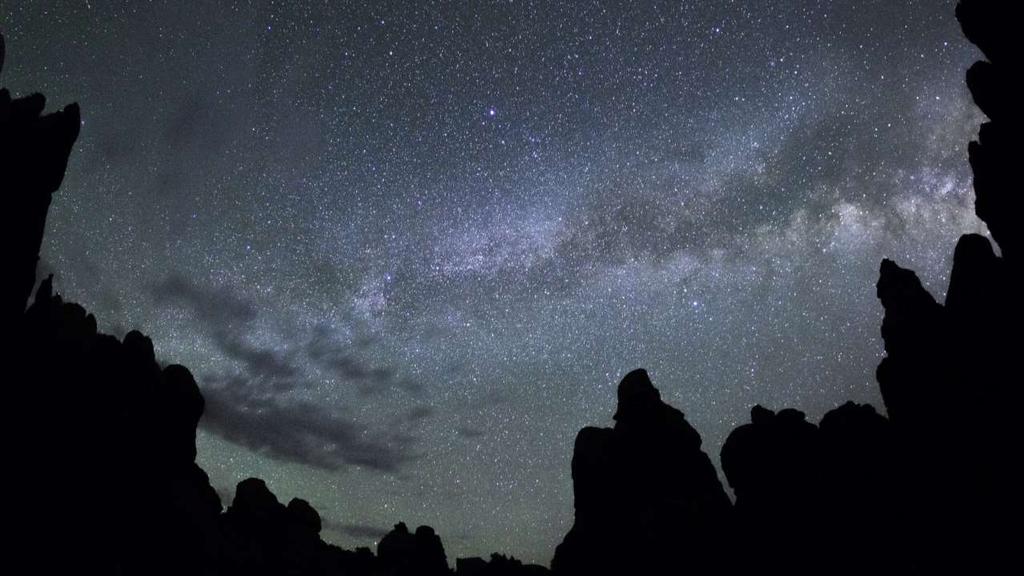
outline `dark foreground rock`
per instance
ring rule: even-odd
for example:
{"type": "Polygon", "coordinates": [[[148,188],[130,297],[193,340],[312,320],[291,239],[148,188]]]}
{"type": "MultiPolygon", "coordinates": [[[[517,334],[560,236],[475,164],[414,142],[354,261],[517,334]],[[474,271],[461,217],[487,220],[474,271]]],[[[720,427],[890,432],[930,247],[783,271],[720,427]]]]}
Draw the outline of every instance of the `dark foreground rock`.
{"type": "Polygon", "coordinates": [[[575,498],[575,523],[556,550],[552,565],[553,571],[560,574],[651,574],[674,573],[682,568],[702,572],[710,570],[720,562],[720,548],[731,513],[731,506],[709,457],[701,450],[701,438],[680,411],[664,403],[644,370],[635,370],[625,376],[618,388],[618,407],[613,428],[584,428],[577,437],[572,460],[572,473],[575,498]]]}

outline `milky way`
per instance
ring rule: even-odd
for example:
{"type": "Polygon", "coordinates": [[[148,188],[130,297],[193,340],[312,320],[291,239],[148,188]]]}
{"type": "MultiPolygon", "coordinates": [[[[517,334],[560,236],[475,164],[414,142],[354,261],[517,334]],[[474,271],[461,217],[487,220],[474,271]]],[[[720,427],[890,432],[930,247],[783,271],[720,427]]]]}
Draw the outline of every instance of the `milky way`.
{"type": "Polygon", "coordinates": [[[261,476],[280,498],[305,497],[325,516],[325,538],[346,546],[370,545],[395,522],[433,525],[452,557],[501,551],[545,564],[573,518],[570,464],[574,434],[584,425],[610,425],[618,379],[632,368],[646,367],[665,398],[687,414],[714,460],[728,431],[747,419],[751,405],[800,407],[814,419],[846,399],[881,404],[873,374],[882,351],[874,284],[883,255],[918,271],[933,294],[943,295],[956,236],[984,228],[974,217],[966,146],[980,120],[962,78],[976,56],[955,25],[952,2],[865,2],[485,3],[369,3],[362,7],[285,3],[3,3],[0,14],[8,54],[3,81],[16,95],[41,90],[53,106],[80,101],[84,124],[68,173],[50,211],[42,268],[55,273],[57,290],[96,313],[101,327],[118,335],[134,327],[152,336],[160,359],[190,366],[208,400],[199,438],[199,460],[226,502],[243,477],[261,476]]]}

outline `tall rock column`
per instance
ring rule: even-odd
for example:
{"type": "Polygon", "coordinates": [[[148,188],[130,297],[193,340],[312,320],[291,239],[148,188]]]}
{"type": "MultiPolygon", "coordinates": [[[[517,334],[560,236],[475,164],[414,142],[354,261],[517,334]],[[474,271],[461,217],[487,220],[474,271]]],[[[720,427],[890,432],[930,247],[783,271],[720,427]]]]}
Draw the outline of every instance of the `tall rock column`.
{"type": "MultiPolygon", "coordinates": [[[[8,327],[24,312],[35,281],[35,270],[51,197],[62,183],[71,149],[80,131],[80,114],[77,104],[70,104],[60,111],[43,115],[46,99],[40,94],[14,99],[5,88],[0,93],[0,266],[3,270],[3,280],[0,284],[0,325],[8,327]]],[[[4,44],[0,36],[0,72],[3,66],[4,44]]]]}
{"type": "Polygon", "coordinates": [[[962,0],[955,11],[966,37],[980,48],[986,59],[967,70],[966,81],[976,104],[989,117],[969,147],[969,160],[974,175],[975,213],[985,222],[1000,251],[998,256],[987,237],[964,234],[957,243],[945,303],[940,305],[923,287],[915,274],[887,260],[882,263],[877,293],[885,310],[882,332],[886,353],[876,375],[909,477],[905,497],[918,527],[906,533],[907,545],[920,560],[922,571],[988,572],[1002,570],[1014,562],[1020,531],[1015,527],[1023,510],[1019,487],[1024,480],[1018,460],[1021,436],[1016,413],[1021,403],[1024,308],[1022,304],[1022,193],[1018,171],[1019,139],[1024,123],[1024,109],[1019,102],[1022,63],[1015,3],[962,0]]]}
{"type": "Polygon", "coordinates": [[[551,567],[556,574],[653,574],[706,573],[721,566],[723,559],[719,553],[732,508],[709,457],[701,450],[701,438],[679,410],[663,402],[646,371],[639,369],[626,375],[618,386],[618,405],[613,428],[583,428],[576,438],[572,466],[575,501],[575,523],[555,552],[551,567]]]}

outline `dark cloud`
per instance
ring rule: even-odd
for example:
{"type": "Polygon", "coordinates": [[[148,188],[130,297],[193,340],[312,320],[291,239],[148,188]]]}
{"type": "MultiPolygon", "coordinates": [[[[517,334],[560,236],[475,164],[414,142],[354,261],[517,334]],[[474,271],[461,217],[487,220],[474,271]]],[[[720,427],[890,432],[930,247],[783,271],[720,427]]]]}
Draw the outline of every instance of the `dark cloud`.
{"type": "Polygon", "coordinates": [[[272,349],[256,347],[228,334],[222,333],[215,333],[215,339],[221,351],[233,359],[243,362],[248,373],[255,376],[280,377],[288,377],[295,376],[298,370],[295,366],[288,361],[284,355],[272,349]]]}
{"type": "Polygon", "coordinates": [[[205,387],[206,409],[202,424],[204,428],[255,451],[283,460],[297,462],[329,470],[337,470],[352,465],[384,472],[397,472],[400,467],[416,458],[412,448],[416,438],[399,428],[376,433],[355,421],[339,415],[342,410],[300,399],[293,400],[267,391],[240,377],[208,380],[209,385],[205,387]]]}
{"type": "MultiPolygon", "coordinates": [[[[341,380],[352,384],[360,394],[366,396],[378,394],[397,388],[413,393],[422,392],[422,385],[412,380],[400,376],[393,369],[371,365],[363,361],[337,341],[329,329],[323,326],[318,326],[314,330],[305,349],[309,359],[320,368],[327,371],[341,380]]],[[[363,349],[369,345],[363,341],[358,347],[363,349]]]]}
{"type": "Polygon", "coordinates": [[[257,309],[253,302],[242,297],[229,288],[206,288],[192,282],[179,274],[171,274],[150,288],[151,293],[157,304],[170,304],[190,308],[203,323],[214,330],[228,329],[253,320],[257,318],[257,309]]]}
{"type": "Polygon", "coordinates": [[[387,528],[361,524],[339,522],[326,519],[322,522],[325,530],[338,532],[359,539],[371,539],[375,541],[381,538],[391,530],[387,528]]]}
{"type": "Polygon", "coordinates": [[[153,287],[152,292],[157,304],[169,304],[189,308],[202,324],[220,352],[243,365],[247,374],[253,377],[286,378],[297,376],[298,370],[283,353],[271,348],[255,346],[242,338],[239,333],[242,326],[256,319],[258,315],[257,308],[253,302],[240,296],[231,287],[209,288],[198,285],[179,275],[171,275],[153,287]]]}
{"type": "Polygon", "coordinates": [[[478,428],[466,425],[461,425],[456,427],[456,434],[462,438],[471,439],[479,438],[484,435],[484,431],[478,428]]]}
{"type": "MultiPolygon", "coordinates": [[[[343,415],[342,407],[319,404],[294,397],[294,392],[312,388],[306,366],[288,353],[289,346],[278,348],[255,345],[243,337],[249,325],[258,319],[258,310],[254,302],[242,297],[231,287],[210,288],[192,282],[180,275],[171,275],[152,287],[151,293],[158,304],[178,306],[190,310],[218,351],[239,363],[239,373],[228,375],[214,373],[205,375],[203,390],[208,403],[202,427],[233,442],[276,458],[331,470],[359,466],[383,472],[394,472],[415,458],[413,447],[417,439],[409,429],[433,414],[433,408],[421,405],[397,414],[377,431],[343,415]]],[[[306,356],[315,366],[328,371],[342,383],[352,385],[360,395],[378,394],[396,388],[416,393],[420,387],[389,368],[370,366],[345,349],[326,327],[316,327],[305,345],[306,356]]]]}
{"type": "MultiPolygon", "coordinates": [[[[256,346],[237,335],[240,327],[255,320],[259,314],[253,302],[241,296],[231,287],[208,288],[189,281],[180,275],[170,275],[151,289],[156,303],[177,305],[190,309],[204,326],[219,350],[228,357],[242,363],[247,373],[253,376],[276,378],[291,378],[301,372],[294,359],[274,348],[256,346]]],[[[363,360],[357,353],[372,346],[377,341],[364,338],[347,347],[329,328],[321,325],[314,328],[305,347],[306,356],[313,364],[335,376],[340,381],[353,386],[361,395],[368,396],[396,389],[418,394],[422,389],[421,384],[398,374],[394,369],[373,365],[363,360]]]]}
{"type": "Polygon", "coordinates": [[[435,411],[431,406],[421,405],[412,408],[403,414],[403,420],[406,422],[412,423],[420,421],[430,417],[434,415],[435,411]]]}

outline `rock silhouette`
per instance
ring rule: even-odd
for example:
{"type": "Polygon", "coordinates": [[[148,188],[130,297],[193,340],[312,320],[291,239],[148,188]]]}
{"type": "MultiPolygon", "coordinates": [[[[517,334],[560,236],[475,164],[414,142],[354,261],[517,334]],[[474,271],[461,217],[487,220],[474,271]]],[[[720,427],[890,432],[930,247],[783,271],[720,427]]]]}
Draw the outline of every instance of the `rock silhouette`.
{"type": "Polygon", "coordinates": [[[456,576],[542,576],[549,573],[547,568],[537,565],[525,565],[514,557],[507,557],[501,554],[496,553],[491,555],[490,561],[486,561],[479,557],[458,559],[456,563],[456,576]]]}
{"type": "Polygon", "coordinates": [[[976,63],[967,71],[967,83],[975,101],[991,120],[981,125],[978,140],[969,145],[969,158],[974,177],[976,215],[986,223],[1001,252],[998,256],[987,238],[969,233],[957,242],[945,303],[940,305],[921,285],[915,274],[888,260],[882,263],[877,291],[885,311],[882,333],[887,353],[876,374],[906,467],[907,482],[916,488],[906,493],[908,514],[917,520],[907,543],[925,571],[951,570],[990,571],[1010,564],[1020,531],[1006,530],[1023,512],[1018,487],[1022,479],[1019,465],[1011,455],[1019,452],[1020,438],[1016,413],[1021,401],[1020,331],[1024,323],[1021,297],[1021,197],[1014,162],[1022,127],[1022,111],[1014,99],[1019,90],[1012,81],[1022,72],[1019,50],[1015,50],[1008,4],[965,0],[957,5],[957,15],[966,36],[980,48],[988,60],[976,63]]]}
{"type": "Polygon", "coordinates": [[[425,576],[448,574],[449,570],[445,552],[440,539],[430,526],[419,526],[414,533],[410,533],[406,525],[401,522],[395,525],[394,529],[383,537],[378,545],[378,557],[380,563],[388,573],[399,575],[421,574],[425,576]]]}
{"type": "MultiPolygon", "coordinates": [[[[885,313],[881,329],[886,355],[876,371],[887,417],[867,405],[847,403],[829,412],[815,426],[799,410],[753,407],[750,421],[730,433],[721,453],[722,469],[736,496],[731,504],[697,433],[680,410],[666,404],[644,370],[629,372],[619,385],[614,428],[583,428],[576,438],[572,463],[576,519],[551,561],[555,574],[660,574],[753,571],[811,573],[1004,572],[1019,564],[1022,473],[1017,458],[1021,444],[1016,412],[1021,404],[1021,201],[1013,164],[1023,120],[1015,82],[1021,71],[1011,4],[964,0],[956,8],[964,33],[988,58],[969,68],[966,81],[974,100],[989,118],[969,148],[978,216],[987,223],[998,252],[984,235],[963,235],[956,246],[947,294],[942,303],[928,293],[914,273],[887,259],[881,263],[877,294],[885,313]]],[[[54,292],[52,276],[41,280],[29,306],[49,204],[62,181],[81,123],[76,104],[47,115],[42,95],[15,98],[0,89],[0,252],[4,273],[0,298],[7,412],[3,422],[7,456],[3,486],[9,496],[7,562],[30,573],[268,575],[439,575],[452,573],[440,536],[426,525],[411,531],[401,522],[373,550],[346,550],[322,541],[320,514],[304,499],[281,503],[261,479],[243,480],[226,510],[196,459],[196,431],[206,404],[189,369],[157,362],[151,340],[136,330],[120,338],[98,332],[95,317],[54,292]]],[[[456,575],[547,574],[547,569],[497,555],[455,560],[456,575]]],[[[0,72],[7,46],[0,35],[0,72]]]]}
{"type": "MultiPolygon", "coordinates": [[[[24,310],[35,282],[35,271],[52,193],[56,191],[63,179],[71,149],[79,133],[81,122],[77,104],[72,104],[57,112],[43,115],[46,99],[40,94],[14,99],[6,89],[1,89],[0,97],[0,182],[3,192],[0,214],[0,252],[5,271],[5,279],[0,288],[0,319],[4,326],[12,326],[24,310]]],[[[5,50],[0,48],[0,70],[5,50]]]]}
{"type": "Polygon", "coordinates": [[[987,60],[975,63],[967,72],[966,81],[975,102],[990,120],[982,125],[978,140],[969,145],[969,158],[974,173],[975,205],[977,216],[985,221],[994,240],[999,244],[1003,257],[1019,271],[1022,235],[1018,227],[1024,203],[1018,188],[1010,184],[1018,180],[1017,151],[1022,119],[1019,101],[1020,89],[1017,83],[1022,71],[1015,21],[1010,4],[977,0],[964,0],[957,4],[956,15],[966,37],[980,48],[987,60]]]}
{"type": "MultiPolygon", "coordinates": [[[[895,572],[990,572],[1020,563],[1011,556],[1020,531],[1006,528],[1021,514],[1020,467],[1010,456],[1020,449],[1015,412],[1020,405],[1020,328],[1024,323],[1020,293],[1021,195],[1013,184],[1013,136],[1021,132],[1021,112],[1011,99],[1016,90],[1010,80],[1020,75],[1020,58],[1012,48],[1007,5],[966,0],[957,6],[957,15],[968,38],[982,49],[989,61],[976,63],[967,73],[967,83],[977,104],[990,118],[968,150],[976,193],[976,212],[1001,248],[998,257],[988,239],[975,233],[962,236],[956,246],[946,299],[942,305],[924,289],[916,274],[887,259],[882,262],[876,291],[885,311],[882,332],[886,355],[876,373],[889,419],[849,404],[826,414],[818,430],[784,411],[773,416],[756,407],[750,423],[733,432],[722,451],[722,466],[736,493],[736,510],[745,548],[762,548],[759,559],[783,544],[779,529],[807,544],[813,560],[835,566],[834,559],[846,559],[835,571],[859,571],[882,565],[895,572]],[[852,543],[846,553],[829,542],[852,543]],[[857,539],[857,534],[869,534],[875,543],[857,539]]],[[[766,566],[760,559],[749,566],[766,566]]]]}
{"type": "Polygon", "coordinates": [[[6,89],[0,92],[0,183],[3,206],[0,224],[4,278],[0,304],[4,333],[3,359],[8,406],[16,407],[4,421],[9,470],[3,484],[14,497],[8,514],[17,528],[11,547],[11,561],[45,572],[99,571],[117,566],[130,573],[202,573],[201,567],[209,564],[202,534],[214,528],[204,520],[219,512],[219,504],[204,472],[195,465],[195,430],[203,409],[203,399],[189,371],[181,366],[162,367],[155,362],[151,341],[138,332],[131,332],[122,340],[97,332],[95,318],[53,293],[51,278],[41,281],[32,305],[25,309],[35,281],[35,269],[51,197],[61,183],[80,125],[78,106],[73,104],[56,113],[44,114],[45,99],[39,94],[13,100],[6,89]],[[38,535],[52,533],[54,518],[61,518],[60,532],[67,535],[59,554],[52,553],[50,539],[38,535]]]}
{"type": "Polygon", "coordinates": [[[575,500],[575,523],[555,552],[551,569],[560,574],[636,573],[653,574],[676,572],[681,565],[695,571],[711,570],[719,560],[718,547],[730,518],[731,505],[710,459],[701,449],[701,439],[680,411],[664,403],[643,369],[628,373],[619,384],[615,428],[585,428],[577,435],[572,463],[572,471],[575,500]]]}
{"type": "Polygon", "coordinates": [[[897,543],[903,516],[898,509],[899,477],[890,423],[871,406],[849,402],[827,413],[818,426],[806,421],[804,413],[789,408],[776,413],[757,405],[751,411],[751,422],[734,429],[723,446],[721,457],[723,470],[735,494],[734,547],[746,551],[738,560],[739,568],[816,574],[826,565],[830,573],[861,573],[885,566],[894,571],[909,567],[897,543]],[[800,553],[779,551],[792,550],[796,542],[800,553]]]}
{"type": "Polygon", "coordinates": [[[804,413],[787,408],[777,414],[760,406],[755,406],[751,412],[751,423],[740,426],[729,435],[721,450],[721,462],[724,473],[736,497],[735,510],[736,520],[734,536],[740,548],[748,551],[739,561],[751,563],[742,568],[753,568],[775,558],[782,560],[780,568],[794,562],[789,556],[781,557],[777,551],[785,550],[787,541],[808,542],[807,551],[820,551],[818,527],[807,519],[816,517],[822,498],[818,492],[821,485],[821,440],[817,427],[806,421],[804,413]]]}

